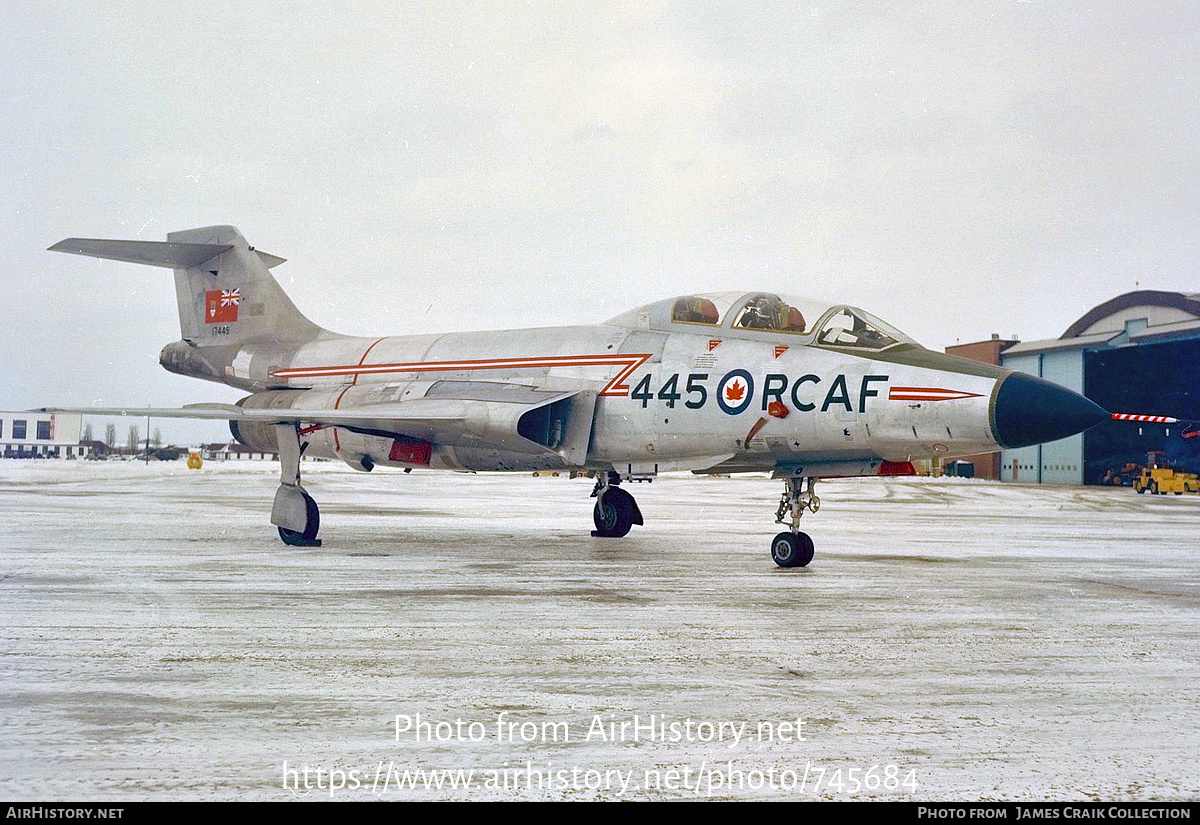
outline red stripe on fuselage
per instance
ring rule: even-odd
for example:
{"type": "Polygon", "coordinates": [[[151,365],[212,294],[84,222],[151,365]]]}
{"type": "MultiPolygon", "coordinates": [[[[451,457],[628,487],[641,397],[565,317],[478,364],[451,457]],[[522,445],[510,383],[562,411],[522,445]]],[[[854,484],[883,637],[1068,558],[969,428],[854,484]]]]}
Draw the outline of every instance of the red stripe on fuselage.
{"type": "Polygon", "coordinates": [[[979,393],[971,393],[940,388],[920,387],[892,387],[889,391],[888,399],[895,401],[932,401],[951,400],[980,397],[979,393]]]}
{"type": "Polygon", "coordinates": [[[366,364],[286,368],[273,371],[275,377],[284,379],[326,377],[343,375],[354,376],[352,383],[356,383],[359,376],[376,374],[446,372],[511,369],[548,369],[556,367],[613,365],[624,367],[599,394],[607,396],[628,396],[629,388],[625,381],[633,372],[650,358],[651,354],[612,354],[606,355],[551,356],[523,358],[469,359],[450,361],[366,364]]]}
{"type": "MultiPolygon", "coordinates": [[[[346,385],[338,395],[334,404],[334,410],[338,409],[343,397],[350,387],[357,383],[357,374],[350,384],[346,385]]],[[[370,351],[379,343],[386,338],[379,338],[367,347],[359,361],[360,366],[364,363],[370,351]]],[[[340,442],[337,429],[336,427],[333,432],[335,448],[340,452],[340,442]]]]}

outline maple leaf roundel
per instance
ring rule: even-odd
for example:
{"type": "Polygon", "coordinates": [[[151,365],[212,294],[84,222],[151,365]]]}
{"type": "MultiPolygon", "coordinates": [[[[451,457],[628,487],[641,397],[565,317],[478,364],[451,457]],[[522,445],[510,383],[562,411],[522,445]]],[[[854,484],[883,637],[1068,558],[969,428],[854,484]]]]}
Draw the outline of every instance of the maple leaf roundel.
{"type": "Polygon", "coordinates": [[[754,382],[750,373],[745,370],[737,369],[729,372],[719,382],[716,395],[717,402],[722,411],[731,415],[736,415],[748,408],[753,397],[754,382]]]}

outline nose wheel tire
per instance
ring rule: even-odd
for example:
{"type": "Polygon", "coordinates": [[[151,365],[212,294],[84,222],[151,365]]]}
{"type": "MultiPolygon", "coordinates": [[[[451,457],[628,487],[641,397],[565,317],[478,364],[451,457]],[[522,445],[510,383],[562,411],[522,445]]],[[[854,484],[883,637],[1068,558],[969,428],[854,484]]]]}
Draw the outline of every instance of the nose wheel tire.
{"type": "Polygon", "coordinates": [[[628,534],[632,525],[637,519],[637,507],[632,496],[620,488],[610,487],[598,499],[594,507],[593,516],[596,529],[592,535],[603,537],[622,537],[628,534]]]}
{"type": "Polygon", "coordinates": [[[805,567],[812,561],[815,551],[814,544],[810,536],[803,532],[782,532],[776,536],[771,545],[771,553],[773,561],[779,566],[784,568],[797,567],[805,567]]]}

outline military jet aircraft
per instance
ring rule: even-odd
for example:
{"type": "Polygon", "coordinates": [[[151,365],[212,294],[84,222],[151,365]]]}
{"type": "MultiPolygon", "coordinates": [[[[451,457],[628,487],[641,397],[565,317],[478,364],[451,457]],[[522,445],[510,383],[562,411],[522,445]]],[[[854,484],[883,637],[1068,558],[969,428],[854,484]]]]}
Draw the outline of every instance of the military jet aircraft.
{"type": "Polygon", "coordinates": [[[86,409],[82,412],[229,420],[234,437],[251,448],[280,455],[281,479],[270,517],[284,543],[318,545],[319,507],[301,484],[301,455],[336,458],[363,472],[378,466],[476,471],[565,471],[595,479],[594,535],[619,538],[644,520],[637,503],[620,483],[680,470],[701,474],[769,471],[785,485],[775,521],[786,526],[769,545],[776,565],[805,567],[813,557],[813,541],[800,528],[801,516],[820,507],[813,485],[818,478],[912,474],[914,459],[976,454],[1055,440],[1081,431],[1109,417],[1100,407],[1074,392],[1029,375],[930,351],[875,316],[853,306],[822,303],[760,292],[681,296],[647,304],[598,325],[366,338],[335,334],[312,323],[296,308],[269,271],[284,260],[253,249],[234,227],[218,226],[169,233],[167,243],[70,238],[52,246],[53,250],[174,269],[182,338],[161,350],[160,363],[169,371],[225,384],[251,393],[235,405],[207,404],[156,410],[86,409]]]}

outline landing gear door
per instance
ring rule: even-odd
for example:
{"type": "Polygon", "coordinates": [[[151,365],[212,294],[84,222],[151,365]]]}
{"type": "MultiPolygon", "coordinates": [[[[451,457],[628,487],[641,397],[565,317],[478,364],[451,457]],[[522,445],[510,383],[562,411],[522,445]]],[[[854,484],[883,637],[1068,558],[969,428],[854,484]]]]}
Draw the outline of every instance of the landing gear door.
{"type": "Polygon", "coordinates": [[[586,464],[590,445],[591,433],[596,406],[597,392],[589,390],[583,390],[548,403],[527,408],[517,422],[517,432],[519,436],[561,458],[567,467],[580,467],[586,464]]]}
{"type": "Polygon", "coordinates": [[[569,398],[570,407],[566,417],[563,439],[556,451],[562,456],[568,466],[583,466],[587,461],[596,406],[597,392],[589,390],[582,390],[569,398]]]}

